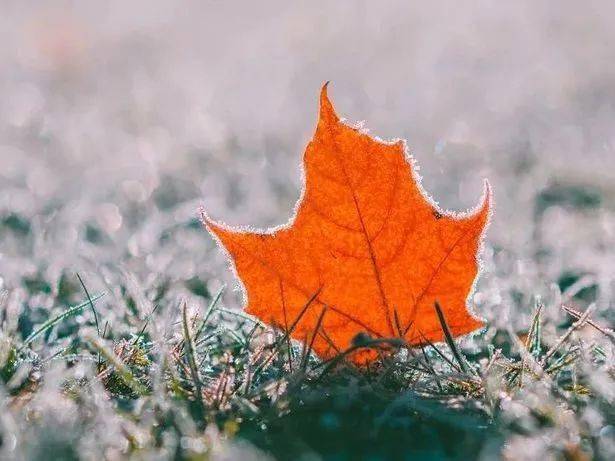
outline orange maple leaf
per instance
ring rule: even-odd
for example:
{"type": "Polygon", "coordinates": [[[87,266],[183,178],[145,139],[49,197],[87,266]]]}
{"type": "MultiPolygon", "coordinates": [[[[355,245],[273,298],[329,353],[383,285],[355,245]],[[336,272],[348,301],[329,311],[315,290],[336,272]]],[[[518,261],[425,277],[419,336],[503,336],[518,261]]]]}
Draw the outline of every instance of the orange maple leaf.
{"type": "Polygon", "coordinates": [[[466,301],[477,275],[478,265],[477,254],[489,214],[490,190],[486,181],[482,204],[470,213],[457,214],[441,210],[422,189],[403,140],[386,143],[340,121],[328,97],[326,83],[320,95],[320,113],[316,132],[304,155],[305,189],[297,204],[294,217],[285,225],[265,231],[238,229],[213,221],[203,212],[204,224],[227,250],[245,290],[247,312],[270,324],[291,332],[292,337],[309,343],[320,357],[328,358],[350,347],[358,334],[364,332],[375,338],[404,338],[410,345],[443,341],[444,335],[433,304],[438,301],[454,337],[471,332],[482,326],[482,322],[468,312],[466,301]]]}

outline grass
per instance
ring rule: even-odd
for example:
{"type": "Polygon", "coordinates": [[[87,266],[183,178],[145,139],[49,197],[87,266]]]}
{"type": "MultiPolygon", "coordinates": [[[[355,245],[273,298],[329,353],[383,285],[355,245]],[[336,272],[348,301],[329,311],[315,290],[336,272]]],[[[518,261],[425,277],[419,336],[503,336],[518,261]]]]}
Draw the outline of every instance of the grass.
{"type": "MultiPolygon", "coordinates": [[[[435,306],[448,341],[444,344],[410,347],[394,337],[384,344],[369,340],[357,343],[352,350],[367,347],[383,350],[382,359],[366,368],[357,368],[347,361],[347,350],[328,362],[318,361],[305,346],[289,341],[289,334],[274,331],[243,313],[223,308],[219,291],[202,313],[191,311],[187,305],[158,307],[141,326],[119,333],[107,326],[98,330],[95,305],[103,295],[87,295],[88,299],[54,316],[29,333],[19,329],[3,339],[4,361],[0,373],[5,384],[5,407],[11,411],[3,416],[2,446],[6,451],[11,428],[25,423],[18,420],[29,412],[26,435],[16,434],[15,452],[32,458],[41,453],[18,444],[29,435],[44,433],[44,406],[51,403],[39,401],[52,396],[78,411],[83,433],[97,424],[103,409],[92,407],[91,396],[98,396],[120,429],[114,442],[123,457],[165,456],[177,459],[215,459],[223,453],[239,453],[239,457],[269,454],[277,459],[469,459],[502,456],[517,460],[516,446],[539,438],[542,449],[554,459],[606,459],[605,434],[570,416],[592,410],[609,418],[613,416],[612,402],[593,387],[592,374],[613,380],[613,361],[607,350],[612,344],[612,333],[591,318],[592,308],[571,315],[572,323],[566,329],[544,324],[542,303],[537,303],[525,336],[513,331],[488,331],[475,339],[473,348],[466,350],[448,334],[448,326],[439,306],[435,306]],[[590,330],[598,333],[590,343],[578,333],[590,330]],[[160,331],[160,319],[166,318],[165,330],[160,331]],[[82,317],[76,324],[68,325],[78,314],[82,317]],[[181,316],[167,315],[171,309],[181,316]]],[[[80,459],[75,440],[64,435],[46,433],[40,445],[67,459],[80,459]]]]}

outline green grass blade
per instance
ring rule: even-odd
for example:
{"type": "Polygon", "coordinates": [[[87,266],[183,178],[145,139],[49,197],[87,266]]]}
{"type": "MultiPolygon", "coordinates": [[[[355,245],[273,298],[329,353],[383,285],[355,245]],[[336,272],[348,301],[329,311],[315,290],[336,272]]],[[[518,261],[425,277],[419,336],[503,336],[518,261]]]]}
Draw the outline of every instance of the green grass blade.
{"type": "Polygon", "coordinates": [[[105,293],[101,293],[90,298],[86,301],[76,306],[72,307],[55,317],[46,321],[36,330],[29,335],[19,349],[21,351],[35,340],[40,335],[58,323],[65,319],[77,314],[87,306],[93,303],[105,295],[105,293]]]}
{"type": "Polygon", "coordinates": [[[91,296],[90,295],[89,291],[86,286],[79,273],[75,273],[85,293],[93,313],[95,321],[96,328],[99,336],[100,336],[100,331],[99,324],[98,315],[96,310],[91,296]]]}
{"type": "Polygon", "coordinates": [[[213,313],[222,295],[226,285],[223,285],[218,292],[211,302],[206,311],[200,326],[197,330],[194,335],[194,341],[196,342],[204,329],[210,317],[213,313]]]}
{"type": "Polygon", "coordinates": [[[458,348],[453,338],[450,330],[447,323],[442,310],[437,300],[434,304],[435,309],[443,331],[445,336],[446,341],[450,348],[454,356],[458,363],[461,370],[466,373],[468,372],[468,367],[464,358],[461,352],[458,348]]]}
{"type": "Polygon", "coordinates": [[[194,388],[196,396],[196,400],[199,405],[203,416],[204,414],[204,405],[202,393],[202,387],[195,356],[195,346],[190,331],[190,327],[187,315],[187,307],[185,302],[182,311],[182,320],[184,339],[185,349],[191,376],[193,381],[194,388]]]}

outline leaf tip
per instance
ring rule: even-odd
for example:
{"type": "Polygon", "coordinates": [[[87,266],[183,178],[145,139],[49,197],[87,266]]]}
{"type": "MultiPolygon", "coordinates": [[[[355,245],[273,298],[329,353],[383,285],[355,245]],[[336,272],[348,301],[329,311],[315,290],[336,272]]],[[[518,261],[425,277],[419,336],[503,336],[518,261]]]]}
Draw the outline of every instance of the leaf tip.
{"type": "Polygon", "coordinates": [[[199,208],[199,213],[202,225],[203,224],[206,228],[211,221],[211,220],[207,214],[203,205],[202,204],[199,208]]]}
{"type": "Polygon", "coordinates": [[[484,179],[483,193],[481,199],[481,204],[479,208],[481,214],[485,214],[489,217],[491,215],[492,211],[493,195],[493,191],[489,182],[487,178],[484,179]]]}
{"type": "Polygon", "coordinates": [[[214,235],[218,235],[218,231],[221,230],[221,226],[214,221],[207,213],[204,206],[200,206],[199,209],[200,218],[201,222],[205,228],[210,234],[214,235]]]}
{"type": "Polygon", "coordinates": [[[319,116],[321,122],[337,122],[339,119],[331,102],[328,96],[328,86],[330,82],[328,80],[322,87],[320,95],[320,118],[319,116]]]}

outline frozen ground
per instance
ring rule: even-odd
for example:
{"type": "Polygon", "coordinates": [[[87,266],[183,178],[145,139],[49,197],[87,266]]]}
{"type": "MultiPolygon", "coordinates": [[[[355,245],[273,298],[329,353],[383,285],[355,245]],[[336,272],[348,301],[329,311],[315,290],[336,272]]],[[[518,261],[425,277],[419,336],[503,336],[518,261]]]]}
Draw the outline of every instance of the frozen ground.
{"type": "MultiPolygon", "coordinates": [[[[606,327],[614,325],[615,233],[615,8],[608,2],[519,2],[495,5],[491,2],[396,2],[181,2],[37,2],[0,1],[0,284],[2,395],[0,434],[2,457],[36,459],[48,449],[67,450],[67,459],[194,456],[219,443],[219,454],[241,449],[243,456],[260,456],[247,441],[280,456],[258,435],[227,415],[208,420],[208,436],[202,440],[200,424],[185,414],[157,439],[152,428],[160,421],[152,408],[183,412],[181,399],[157,388],[147,399],[128,399],[101,377],[99,351],[86,337],[97,334],[91,309],[55,325],[13,357],[25,339],[43,323],[86,298],[76,274],[80,274],[91,294],[106,292],[96,305],[100,331],[107,328],[106,345],[122,358],[121,341],[136,337],[147,320],[149,340],[172,343],[181,337],[180,306],[185,301],[189,315],[201,315],[223,285],[227,285],[220,304],[232,310],[242,306],[223,256],[197,221],[197,208],[204,203],[212,215],[232,224],[271,225],[286,222],[300,193],[300,158],[315,126],[318,90],[324,81],[332,81],[330,94],[339,112],[351,121],[364,120],[372,133],[384,138],[405,137],[421,169],[425,187],[445,208],[464,209],[475,205],[485,176],[493,185],[496,207],[484,254],[484,270],[473,302],[492,327],[482,339],[464,344],[470,356],[505,331],[527,332],[538,300],[543,302],[544,335],[552,343],[573,321],[561,308],[562,301],[582,312],[595,302],[592,320],[606,327]],[[70,380],[89,382],[88,392],[64,389],[70,380]],[[83,358],[88,346],[93,364],[83,358]],[[77,357],[59,361],[70,352],[77,357]]],[[[541,400],[550,401],[554,423],[504,432],[472,451],[488,458],[502,452],[511,459],[566,456],[611,458],[614,454],[612,341],[589,325],[571,336],[583,359],[567,378],[566,397],[538,386],[500,395],[504,420],[522,425],[541,400]],[[592,369],[588,368],[597,345],[604,355],[592,369]],[[577,384],[588,393],[579,398],[577,384]]],[[[373,404],[375,421],[387,414],[387,400],[373,404]]],[[[306,456],[328,456],[304,440],[306,456]]],[[[165,374],[145,367],[155,387],[165,374]]],[[[206,376],[220,364],[204,362],[206,376]]],[[[162,361],[165,353],[158,351],[149,359],[162,361]]]]}

